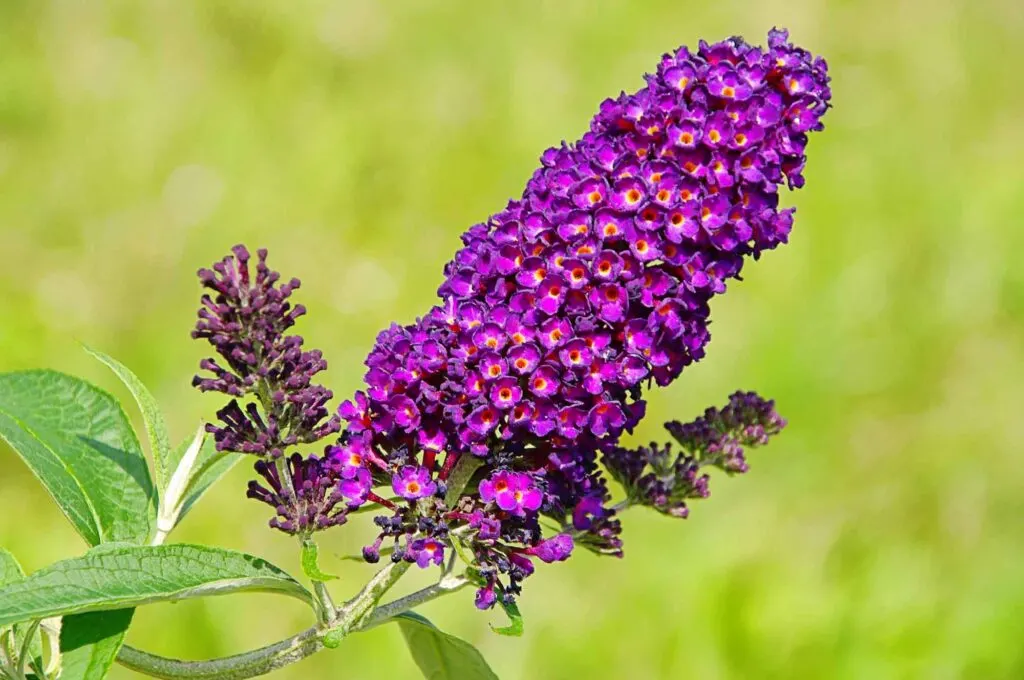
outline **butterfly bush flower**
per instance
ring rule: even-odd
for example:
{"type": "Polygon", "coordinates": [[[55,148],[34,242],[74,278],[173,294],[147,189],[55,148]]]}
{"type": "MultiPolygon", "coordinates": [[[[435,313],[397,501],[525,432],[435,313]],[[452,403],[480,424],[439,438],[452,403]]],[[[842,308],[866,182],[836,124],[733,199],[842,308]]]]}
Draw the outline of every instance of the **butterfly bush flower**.
{"type": "Polygon", "coordinates": [[[501,470],[479,483],[479,493],[481,501],[488,503],[493,503],[502,511],[522,517],[528,512],[535,512],[541,507],[543,496],[541,492],[534,484],[530,475],[501,470]]]}
{"type": "MultiPolygon", "coordinates": [[[[362,552],[368,561],[378,561],[385,541],[392,558],[426,567],[442,563],[448,546],[471,559],[480,584],[475,603],[481,608],[510,603],[538,561],[564,561],[578,547],[609,555],[622,555],[621,524],[599,459],[626,488],[629,503],[647,504],[667,514],[686,515],[686,500],[707,496],[706,466],[742,473],[745,449],[762,443],[783,426],[771,404],[752,394],[735,395],[729,405],[687,425],[668,425],[684,452],[656,446],[626,451],[617,442],[643,419],[646,388],[671,384],[687,366],[705,356],[711,300],[739,276],[745,263],[789,240],[794,209],[780,207],[779,187],[801,188],[808,133],[819,130],[831,96],[825,61],[788,42],[786,31],[772,30],[764,49],[735,38],[665,54],[641,90],[604,101],[581,139],[546,150],[521,196],[462,236],[463,246],[446,266],[437,304],[410,326],[393,325],[381,332],[366,361],[365,387],[338,409],[347,429],[325,458],[259,468],[268,486],[255,485],[252,494],[277,508],[280,528],[299,530],[343,518],[346,511],[372,502],[387,511],[373,519],[379,534],[362,552]],[[303,480],[292,495],[278,477],[283,471],[303,480]],[[553,534],[542,530],[541,515],[558,525],[553,534]],[[373,490],[389,486],[395,497],[385,500],[373,490]]],[[[246,251],[237,252],[200,277],[217,295],[205,298],[195,336],[209,339],[223,359],[202,362],[213,377],[197,378],[199,389],[222,391],[233,398],[213,431],[219,448],[254,453],[273,461],[288,446],[312,442],[339,428],[324,407],[331,393],[311,380],[325,366],[318,352],[303,350],[301,338],[284,334],[304,310],[287,302],[298,281],[281,284],[261,255],[252,279],[246,251]]]]}
{"type": "Polygon", "coordinates": [[[334,526],[344,524],[347,518],[345,496],[335,477],[322,461],[315,456],[304,458],[296,453],[288,458],[286,470],[290,480],[286,481],[282,476],[280,467],[262,460],[255,463],[255,470],[265,484],[250,480],[247,495],[274,508],[277,516],[269,521],[271,527],[293,535],[305,535],[334,526]]]}
{"type": "Polygon", "coordinates": [[[430,471],[423,467],[405,466],[393,476],[392,488],[397,495],[407,500],[415,500],[433,495],[437,490],[437,485],[431,478],[430,471]]]}
{"type": "Polygon", "coordinates": [[[787,423],[775,410],[774,403],[751,392],[737,392],[731,396],[729,402],[723,409],[709,408],[702,417],[685,424],[674,421],[666,424],[667,429],[683,450],[678,453],[672,451],[671,445],[642,447],[631,449],[616,447],[605,452],[602,461],[614,479],[622,485],[627,495],[627,503],[648,506],[664,514],[677,517],[687,517],[689,512],[685,501],[709,497],[710,493],[708,486],[709,476],[701,471],[705,468],[717,467],[731,473],[744,473],[748,468],[744,454],[745,449],[766,445],[770,437],[779,433],[787,423]]]}
{"type": "Polygon", "coordinates": [[[707,496],[707,481],[700,468],[709,464],[737,473],[747,469],[742,448],[761,443],[783,423],[768,403],[753,395],[736,395],[726,408],[688,425],[669,424],[686,453],[678,455],[659,447],[627,451],[615,445],[645,415],[644,389],[652,383],[668,385],[690,364],[701,359],[709,340],[709,301],[742,271],[745,261],[788,241],[794,209],[780,207],[779,187],[801,188],[808,134],[819,129],[831,97],[826,63],[790,43],[786,31],[772,30],[765,50],[736,38],[666,54],[641,90],[604,101],[581,140],[548,149],[519,199],[461,236],[464,246],[446,266],[438,304],[410,326],[393,325],[381,333],[367,359],[366,388],[339,409],[348,429],[330,455],[338,461],[364,451],[367,468],[390,476],[401,502],[377,521],[382,530],[370,554],[388,537],[410,561],[423,562],[419,541],[443,535],[466,543],[484,580],[476,599],[482,609],[512,598],[533,568],[532,557],[559,562],[577,545],[605,554],[621,555],[620,526],[597,454],[634,499],[670,514],[685,515],[685,499],[707,496]],[[476,457],[480,466],[454,507],[421,502],[433,479],[443,488],[461,458],[476,457]],[[546,514],[563,528],[555,539],[544,537],[537,518],[546,514]]]}
{"type": "Polygon", "coordinates": [[[711,465],[731,473],[744,473],[749,469],[744,454],[745,448],[754,448],[767,444],[770,437],[779,433],[786,426],[786,421],[776,412],[773,401],[764,399],[752,392],[735,392],[723,409],[708,408],[703,416],[687,424],[682,424],[677,421],[667,423],[666,428],[679,445],[699,458],[702,465],[711,465]]]}
{"type": "Polygon", "coordinates": [[[433,538],[421,538],[413,540],[406,554],[406,559],[417,564],[421,568],[426,568],[431,565],[439,565],[443,562],[444,556],[444,545],[439,541],[433,538]]]}
{"type": "Polygon", "coordinates": [[[221,362],[209,357],[199,364],[210,376],[195,376],[192,384],[202,391],[219,391],[234,398],[218,414],[223,426],[209,425],[207,429],[214,435],[218,450],[248,453],[276,458],[289,446],[318,441],[340,430],[339,418],[330,416],[326,405],[333,395],[331,391],[313,381],[313,377],[327,366],[319,350],[304,351],[302,337],[285,333],[306,310],[302,305],[293,305],[287,300],[300,284],[298,278],[282,284],[278,273],[270,270],[266,264],[267,251],[260,249],[254,277],[250,269],[250,254],[243,245],[233,248],[233,255],[198,273],[202,285],[215,293],[204,295],[193,338],[207,340],[221,357],[221,362]],[[238,400],[244,398],[254,399],[243,407],[238,400]]]}
{"type": "Polygon", "coordinates": [[[260,457],[254,468],[266,485],[251,481],[248,495],[275,508],[277,515],[270,525],[289,534],[306,534],[344,523],[347,504],[359,505],[367,499],[372,484],[369,471],[360,466],[346,474],[314,456],[284,455],[287,448],[316,442],[339,431],[341,418],[331,415],[326,407],[333,393],[312,379],[327,366],[319,350],[304,350],[302,337],[286,333],[305,312],[303,305],[292,305],[288,298],[300,284],[297,278],[282,284],[279,274],[266,267],[267,250],[258,250],[254,273],[250,267],[250,252],[240,244],[224,260],[198,272],[201,283],[212,293],[203,295],[193,338],[207,340],[222,358],[205,358],[199,365],[208,375],[195,377],[192,384],[202,391],[219,391],[232,398],[217,414],[222,424],[207,424],[207,431],[213,435],[218,450],[253,454],[260,457]]]}

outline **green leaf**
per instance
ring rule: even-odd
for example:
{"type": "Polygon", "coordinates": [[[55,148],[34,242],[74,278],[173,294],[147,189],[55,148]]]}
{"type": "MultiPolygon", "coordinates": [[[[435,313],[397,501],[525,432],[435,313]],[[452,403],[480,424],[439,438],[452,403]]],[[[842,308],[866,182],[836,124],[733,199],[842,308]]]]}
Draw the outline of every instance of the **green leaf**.
{"type": "Polygon", "coordinates": [[[521,636],[524,631],[524,622],[516,604],[513,602],[505,603],[500,597],[498,600],[504,610],[510,619],[510,625],[503,627],[496,627],[491,625],[492,630],[496,633],[503,635],[517,637],[521,636]]]}
{"type": "Polygon", "coordinates": [[[474,455],[464,454],[457,460],[447,481],[447,489],[445,497],[445,503],[451,509],[459,500],[466,486],[477,470],[484,463],[483,459],[474,455]]]}
{"type": "Polygon", "coordinates": [[[307,539],[303,541],[301,551],[301,562],[303,570],[306,576],[314,581],[324,582],[337,579],[337,576],[323,572],[320,568],[318,563],[319,549],[317,544],[311,539],[307,539]]]}
{"type": "MultiPolygon", "coordinates": [[[[24,573],[17,559],[6,549],[0,548],[0,587],[24,580],[24,573]]],[[[31,663],[39,663],[42,655],[42,646],[39,630],[35,629],[32,633],[28,657],[31,663]]],[[[12,642],[14,651],[19,653],[24,645],[30,624],[14,625],[12,642]]],[[[0,625],[0,634],[6,626],[0,625]]],[[[2,651],[0,651],[0,658],[4,657],[2,651]]]]}
{"type": "Polygon", "coordinates": [[[312,595],[300,584],[283,571],[261,559],[241,553],[196,545],[179,544],[162,546],[104,546],[81,557],[58,562],[0,590],[0,625],[16,622],[55,616],[129,608],[151,603],[243,592],[275,592],[296,597],[314,606],[312,595]]]}
{"type": "Polygon", "coordinates": [[[141,412],[149,443],[157,485],[160,490],[165,489],[171,472],[168,461],[171,454],[170,442],[164,417],[156,400],[139,378],[128,368],[115,359],[97,350],[84,346],[85,351],[110,368],[131,392],[141,412]]]}
{"type": "Polygon", "coordinates": [[[121,646],[134,613],[134,609],[121,609],[112,611],[99,611],[72,615],[64,618],[60,636],[60,647],[62,654],[62,678],[72,678],[76,680],[101,680],[105,677],[121,646]]]}
{"type": "Polygon", "coordinates": [[[407,612],[394,617],[398,623],[415,662],[427,680],[497,680],[497,676],[490,668],[478,650],[465,641],[441,631],[423,617],[412,612],[407,612]]]}
{"type": "Polygon", "coordinates": [[[0,587],[24,578],[24,573],[16,558],[8,551],[0,546],[0,587]]]}
{"type": "Polygon", "coordinates": [[[156,495],[139,442],[124,412],[112,396],[77,378],[52,371],[27,371],[0,374],[0,435],[22,458],[45,487],[81,535],[92,545],[110,541],[146,542],[154,524],[156,495]]]}

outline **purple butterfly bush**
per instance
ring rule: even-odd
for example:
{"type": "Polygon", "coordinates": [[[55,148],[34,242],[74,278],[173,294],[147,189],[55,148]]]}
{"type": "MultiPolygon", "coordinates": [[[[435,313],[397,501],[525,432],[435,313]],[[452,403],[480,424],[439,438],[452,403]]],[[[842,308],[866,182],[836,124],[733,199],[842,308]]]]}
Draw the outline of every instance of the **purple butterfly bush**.
{"type": "Polygon", "coordinates": [[[437,305],[411,325],[393,325],[381,332],[366,361],[365,387],[338,408],[347,429],[322,459],[305,459],[326,483],[312,482],[308,494],[282,495],[273,472],[308,473],[303,465],[269,466],[285,447],[314,442],[339,429],[323,408],[331,394],[310,380],[325,365],[318,352],[304,352],[299,338],[282,334],[303,311],[285,302],[298,281],[282,285],[266,270],[262,251],[255,281],[249,281],[246,253],[240,251],[200,277],[218,296],[205,299],[196,336],[209,339],[227,363],[203,362],[214,378],[197,379],[198,387],[254,399],[244,409],[235,400],[219,414],[224,424],[212,429],[220,449],[257,453],[264,460],[258,470],[270,487],[249,492],[277,508],[276,527],[301,533],[342,521],[346,512],[372,502],[386,511],[374,519],[379,534],[362,554],[375,563],[386,541],[393,559],[425,567],[442,563],[449,547],[471,560],[479,583],[476,606],[510,605],[537,561],[564,561],[576,546],[621,557],[619,510],[626,505],[646,505],[671,516],[687,516],[686,500],[708,496],[705,467],[745,472],[744,450],[760,445],[784,426],[771,403],[744,392],[692,423],[667,425],[683,452],[674,455],[669,447],[621,448],[618,442],[645,414],[644,389],[673,382],[686,366],[702,358],[709,339],[709,302],[739,276],[745,261],[788,241],[794,209],[780,207],[779,187],[801,188],[808,132],[819,130],[831,96],[825,61],[788,42],[786,31],[772,30],[765,50],[736,38],[666,54],[641,90],[604,101],[581,140],[546,150],[520,198],[461,236],[464,246],[445,267],[437,305]],[[626,500],[614,506],[600,461],[626,490],[626,500]]]}
{"type": "Polygon", "coordinates": [[[626,491],[627,503],[648,506],[664,514],[676,517],[688,517],[687,500],[706,498],[709,494],[709,476],[701,470],[716,466],[730,474],[745,473],[748,469],[744,450],[766,445],[770,437],[780,432],[787,423],[776,411],[773,402],[751,392],[735,392],[723,409],[708,408],[704,415],[689,423],[669,422],[665,427],[683,450],[678,453],[673,453],[671,445],[659,446],[653,443],[648,447],[633,449],[614,447],[604,452],[602,462],[611,475],[626,491]]]}
{"type": "Polygon", "coordinates": [[[279,459],[286,447],[318,441],[340,430],[339,418],[330,416],[326,404],[333,396],[331,391],[313,381],[313,377],[328,366],[319,350],[305,351],[301,336],[285,334],[306,311],[302,305],[292,305],[288,299],[300,283],[297,278],[282,284],[278,273],[270,270],[266,264],[267,250],[259,250],[254,277],[250,269],[250,254],[244,246],[236,246],[231,256],[198,273],[201,283],[216,295],[203,295],[198,324],[192,334],[193,339],[206,339],[221,357],[223,364],[212,358],[204,359],[199,366],[213,377],[195,376],[192,385],[203,391],[219,391],[234,398],[217,414],[223,425],[208,425],[207,430],[214,435],[218,450],[248,453],[279,459]],[[243,409],[238,399],[249,400],[243,409]]]}
{"type": "MultiPolygon", "coordinates": [[[[280,275],[266,267],[267,251],[259,250],[254,274],[250,266],[251,255],[244,246],[235,246],[233,254],[197,274],[203,285],[214,293],[203,295],[193,339],[207,339],[222,359],[203,359],[199,367],[209,374],[193,378],[193,385],[202,391],[218,391],[233,398],[216,414],[222,423],[206,425],[220,451],[233,451],[260,456],[254,467],[266,486],[251,481],[247,495],[274,507],[277,515],[269,525],[290,534],[305,534],[344,523],[348,507],[334,467],[314,456],[304,459],[298,454],[283,458],[288,447],[316,442],[340,431],[340,420],[326,408],[332,392],[312,379],[327,366],[319,350],[304,351],[301,336],[285,334],[305,312],[305,307],[289,303],[290,294],[301,285],[296,278],[281,284],[280,275]]],[[[369,473],[361,469],[359,473],[369,491],[369,473]]],[[[365,493],[357,502],[366,501],[365,493]]]]}
{"type": "Polygon", "coordinates": [[[296,453],[288,457],[285,470],[264,460],[255,462],[255,472],[264,479],[265,485],[250,480],[247,495],[274,508],[277,516],[270,521],[270,526],[292,535],[305,535],[345,523],[348,511],[344,482],[339,483],[337,478],[316,455],[305,458],[296,453]]]}

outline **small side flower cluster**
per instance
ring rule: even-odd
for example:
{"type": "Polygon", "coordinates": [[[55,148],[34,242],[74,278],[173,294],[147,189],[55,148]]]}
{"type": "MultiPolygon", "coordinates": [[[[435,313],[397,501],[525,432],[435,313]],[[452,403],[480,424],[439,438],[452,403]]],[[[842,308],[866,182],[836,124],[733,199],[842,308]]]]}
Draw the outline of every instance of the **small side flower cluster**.
{"type": "Polygon", "coordinates": [[[743,473],[749,470],[743,448],[755,448],[767,444],[770,437],[779,433],[788,424],[775,410],[774,401],[764,399],[753,392],[735,392],[723,409],[708,408],[703,416],[689,423],[683,424],[677,421],[666,423],[666,428],[679,445],[699,458],[702,464],[718,467],[729,473],[743,473]]]}
{"type": "Polygon", "coordinates": [[[193,385],[202,391],[220,391],[234,398],[218,414],[224,426],[207,426],[216,439],[218,450],[248,453],[275,458],[281,456],[285,447],[315,442],[339,431],[340,423],[337,417],[330,417],[326,404],[334,395],[329,389],[313,382],[313,377],[328,366],[319,350],[304,351],[302,337],[285,333],[306,310],[302,305],[292,306],[288,299],[300,283],[297,278],[281,285],[280,275],[266,267],[266,249],[259,249],[255,277],[251,276],[248,250],[240,244],[233,249],[233,255],[198,273],[201,283],[216,294],[203,296],[198,323],[192,334],[193,339],[206,339],[224,360],[225,366],[212,358],[203,359],[199,367],[211,373],[212,377],[194,376],[193,385]],[[243,408],[236,398],[254,397],[260,404],[250,403],[243,408]]]}
{"type": "Polygon", "coordinates": [[[277,516],[270,520],[270,526],[292,535],[307,535],[313,532],[344,524],[347,519],[347,508],[344,495],[335,474],[323,461],[315,456],[304,458],[297,452],[288,457],[286,467],[262,460],[255,462],[255,471],[265,481],[266,487],[254,480],[249,482],[247,496],[265,503],[275,509],[277,516]]]}
{"type": "Polygon", "coordinates": [[[786,31],[771,31],[766,50],[736,38],[666,54],[641,91],[605,101],[582,140],[547,150],[521,198],[462,236],[464,247],[446,267],[438,305],[413,324],[385,329],[367,359],[366,388],[339,410],[348,427],[331,460],[359,459],[368,472],[391,480],[398,498],[387,507],[394,515],[378,518],[382,533],[366,553],[372,557],[386,537],[397,541],[393,559],[411,558],[420,540],[458,540],[471,549],[488,583],[478,594],[478,606],[493,605],[495,590],[508,599],[532,570],[523,563],[546,541],[537,521],[542,514],[560,523],[560,545],[580,544],[603,553],[621,554],[620,528],[597,457],[640,421],[644,413],[643,389],[652,382],[668,385],[689,364],[700,359],[709,340],[709,301],[740,273],[745,261],[788,241],[793,210],[779,208],[779,188],[802,186],[808,132],[819,130],[831,96],[826,63],[790,43],[786,31]],[[476,456],[482,465],[453,509],[446,508],[440,493],[460,459],[476,456]]]}
{"type": "Polygon", "coordinates": [[[670,422],[665,426],[683,450],[675,454],[670,444],[628,449],[617,447],[605,452],[602,462],[614,479],[625,488],[628,504],[648,506],[666,515],[685,518],[690,513],[685,501],[709,497],[709,476],[701,470],[710,467],[717,467],[729,473],[742,473],[748,470],[744,449],[766,445],[770,437],[779,433],[787,423],[776,411],[773,401],[765,400],[753,392],[738,392],[730,396],[729,402],[723,409],[709,408],[703,416],[689,423],[670,422]]]}
{"type": "Polygon", "coordinates": [[[288,533],[306,533],[343,523],[345,516],[337,486],[337,476],[332,468],[314,456],[304,459],[296,453],[285,461],[286,448],[316,442],[340,431],[340,419],[330,414],[326,405],[333,396],[332,392],[312,379],[327,367],[319,350],[304,350],[302,337],[286,333],[305,312],[305,307],[289,303],[290,294],[301,285],[297,278],[281,284],[279,274],[266,267],[267,250],[259,250],[254,276],[250,269],[250,252],[240,244],[225,259],[198,273],[201,283],[213,294],[204,294],[192,338],[208,340],[222,359],[206,358],[199,364],[208,376],[195,375],[192,385],[203,391],[218,391],[232,397],[228,404],[216,413],[222,424],[207,424],[207,431],[213,435],[218,450],[259,455],[255,471],[266,481],[267,487],[251,482],[248,495],[273,506],[278,515],[270,525],[288,533]]]}

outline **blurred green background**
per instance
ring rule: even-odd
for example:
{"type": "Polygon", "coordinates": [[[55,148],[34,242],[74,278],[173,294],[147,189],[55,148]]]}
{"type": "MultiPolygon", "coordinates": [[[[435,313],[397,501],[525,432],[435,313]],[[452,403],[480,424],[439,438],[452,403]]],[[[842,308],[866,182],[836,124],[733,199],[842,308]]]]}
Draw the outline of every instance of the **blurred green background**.
{"type": "MultiPolygon", "coordinates": [[[[362,360],[379,328],[427,309],[460,232],[518,195],[544,147],[579,136],[602,98],[638,86],[664,50],[739,33],[760,44],[772,24],[790,27],[797,42],[829,58],[836,105],[811,143],[807,188],[787,199],[800,207],[791,245],[768,255],[714,305],[714,337],[706,360],[656,395],[639,439],[661,437],[660,421],[692,417],[740,387],[775,397],[792,425],[770,448],[756,454],[747,477],[713,480],[713,499],[695,505],[689,521],[627,514],[624,561],[586,556],[538,570],[521,602],[528,628],[521,640],[494,636],[467,591],[423,609],[440,626],[477,644],[502,678],[1024,678],[1024,420],[1024,223],[1024,6],[1017,0],[534,1],[348,0],[297,2],[0,0],[0,370],[46,366],[84,376],[127,398],[116,380],[78,348],[80,340],[116,356],[138,372],[165,405],[177,439],[186,437],[219,404],[193,393],[188,382],[204,349],[188,339],[199,294],[194,274],[239,242],[270,247],[273,266],[304,281],[297,297],[312,310],[299,330],[330,359],[329,383],[340,397],[360,385],[362,360]]],[[[155,652],[192,658],[235,652],[291,634],[309,623],[302,607],[270,596],[234,597],[140,609],[128,641],[155,652]]],[[[14,454],[2,448],[0,541],[33,570],[85,547],[14,454]]],[[[246,549],[297,572],[293,541],[267,529],[265,508],[243,498],[249,470],[238,467],[186,521],[174,538],[246,549]]],[[[282,679],[412,677],[416,674],[395,627],[383,627],[276,675],[282,679]]],[[[355,522],[325,536],[327,555],[356,553],[371,531],[355,522]]],[[[368,566],[324,559],[350,589],[370,573],[368,566]]]]}

